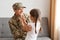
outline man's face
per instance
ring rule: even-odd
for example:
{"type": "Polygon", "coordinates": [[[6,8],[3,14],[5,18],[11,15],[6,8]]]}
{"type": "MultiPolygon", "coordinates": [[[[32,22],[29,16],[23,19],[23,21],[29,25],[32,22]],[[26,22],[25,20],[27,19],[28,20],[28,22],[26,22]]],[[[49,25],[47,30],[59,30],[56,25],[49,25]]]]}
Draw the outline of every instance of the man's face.
{"type": "Polygon", "coordinates": [[[18,8],[20,9],[14,10],[16,14],[20,15],[23,11],[23,8],[18,8]]]}

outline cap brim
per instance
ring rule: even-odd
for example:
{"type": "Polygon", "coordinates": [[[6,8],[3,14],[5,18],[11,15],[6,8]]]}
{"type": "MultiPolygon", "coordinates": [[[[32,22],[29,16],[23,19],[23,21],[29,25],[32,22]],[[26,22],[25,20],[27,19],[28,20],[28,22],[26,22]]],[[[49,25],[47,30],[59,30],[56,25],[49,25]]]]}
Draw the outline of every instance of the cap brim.
{"type": "Polygon", "coordinates": [[[25,6],[21,6],[21,8],[27,8],[25,6]]]}
{"type": "Polygon", "coordinates": [[[21,8],[25,8],[27,7],[23,7],[21,8]]]}

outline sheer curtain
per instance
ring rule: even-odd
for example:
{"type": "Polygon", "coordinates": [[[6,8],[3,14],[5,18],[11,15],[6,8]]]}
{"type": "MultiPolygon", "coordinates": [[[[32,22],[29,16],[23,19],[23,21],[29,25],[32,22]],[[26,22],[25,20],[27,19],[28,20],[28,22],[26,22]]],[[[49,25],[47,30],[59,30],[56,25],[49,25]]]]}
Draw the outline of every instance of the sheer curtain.
{"type": "Polygon", "coordinates": [[[60,40],[60,0],[56,0],[56,10],[55,21],[55,25],[57,33],[57,39],[60,40]]]}

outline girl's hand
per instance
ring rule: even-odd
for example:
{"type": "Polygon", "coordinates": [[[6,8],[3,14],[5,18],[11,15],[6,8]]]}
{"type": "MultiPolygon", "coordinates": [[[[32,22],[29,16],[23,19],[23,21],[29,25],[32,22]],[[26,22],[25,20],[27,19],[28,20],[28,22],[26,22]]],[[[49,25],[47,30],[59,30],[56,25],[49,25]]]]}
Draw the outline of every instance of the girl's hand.
{"type": "Polygon", "coordinates": [[[43,30],[41,27],[39,31],[42,32],[43,30]]]}
{"type": "Polygon", "coordinates": [[[28,31],[31,31],[32,29],[31,25],[28,25],[28,31]]]}

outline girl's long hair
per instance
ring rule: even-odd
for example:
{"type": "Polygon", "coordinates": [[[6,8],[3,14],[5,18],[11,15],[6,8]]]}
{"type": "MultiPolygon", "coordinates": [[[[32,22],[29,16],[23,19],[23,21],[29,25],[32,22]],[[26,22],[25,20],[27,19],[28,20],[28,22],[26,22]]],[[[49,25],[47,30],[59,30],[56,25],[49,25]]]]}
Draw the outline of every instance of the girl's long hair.
{"type": "Polygon", "coordinates": [[[36,22],[35,20],[35,33],[37,33],[36,28],[37,21],[39,17],[39,10],[37,9],[33,9],[30,11],[30,15],[34,18],[35,18],[36,22]]]}

